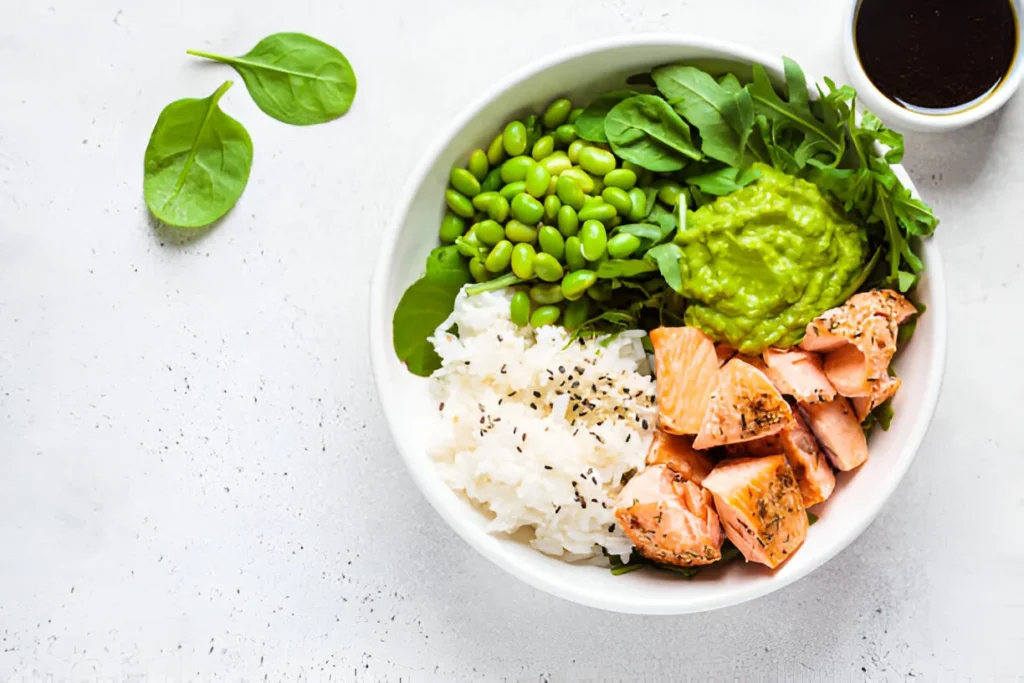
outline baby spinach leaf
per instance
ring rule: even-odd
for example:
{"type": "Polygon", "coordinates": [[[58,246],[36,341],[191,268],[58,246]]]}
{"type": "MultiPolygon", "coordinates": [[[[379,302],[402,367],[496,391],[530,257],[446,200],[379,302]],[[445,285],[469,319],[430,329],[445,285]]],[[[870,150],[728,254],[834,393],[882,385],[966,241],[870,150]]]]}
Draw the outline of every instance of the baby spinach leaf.
{"type": "MultiPolygon", "coordinates": [[[[734,167],[743,167],[747,144],[754,125],[753,104],[749,93],[741,88],[731,91],[720,85],[706,72],[691,66],[674,65],[656,69],[651,73],[659,89],[678,114],[697,128],[701,136],[701,148],[705,155],[734,167]]],[[[758,160],[767,161],[766,157],[758,160]]]]}
{"type": "Polygon", "coordinates": [[[639,94],[631,90],[622,90],[604,94],[589,104],[575,122],[576,131],[580,138],[592,142],[607,143],[608,139],[605,130],[605,120],[607,115],[613,107],[622,101],[639,94]]]}
{"type": "Polygon", "coordinates": [[[621,225],[616,229],[617,233],[631,234],[639,238],[657,242],[664,238],[663,230],[658,226],[644,223],[639,224],[631,224],[621,225]]]}
{"type": "Polygon", "coordinates": [[[182,99],[168,105],[161,113],[151,135],[144,157],[144,198],[151,213],[162,222],[176,227],[195,228],[206,226],[223,217],[235,204],[244,190],[249,177],[253,155],[252,141],[245,128],[219,108],[218,102],[232,83],[226,80],[210,97],[203,99],[182,99]]]}
{"type": "Polygon", "coordinates": [[[317,39],[302,33],[277,33],[264,38],[254,48],[244,55],[236,57],[224,56],[196,50],[188,50],[188,54],[228,64],[239,73],[257,106],[268,115],[282,122],[295,125],[308,125],[326,122],[342,116],[350,109],[356,93],[357,81],[351,65],[339,50],[317,39]]]}
{"type": "Polygon", "coordinates": [[[612,260],[603,261],[597,266],[596,274],[598,278],[605,279],[628,277],[634,277],[643,274],[652,272],[656,270],[655,264],[641,259],[610,259],[612,260]]]}
{"type": "Polygon", "coordinates": [[[659,270],[668,285],[677,292],[682,293],[682,273],[680,263],[683,253],[681,248],[673,243],[667,243],[652,248],[645,254],[645,258],[657,264],[659,270]]]}
{"type": "Polygon", "coordinates": [[[663,233],[667,235],[676,229],[678,225],[676,216],[658,202],[646,218],[644,222],[658,225],[663,233]]]}
{"type": "Polygon", "coordinates": [[[425,276],[409,287],[402,296],[393,316],[393,345],[397,356],[414,375],[427,377],[441,366],[441,359],[428,339],[453,311],[455,300],[462,285],[453,281],[436,281],[425,276]]]}
{"type": "Polygon", "coordinates": [[[758,169],[750,168],[743,171],[734,167],[726,167],[689,177],[685,180],[689,184],[697,187],[706,194],[717,196],[727,195],[745,187],[759,178],[762,174],[758,169]]]}
{"type": "Polygon", "coordinates": [[[689,127],[673,110],[665,100],[655,95],[638,95],[625,100],[614,106],[605,119],[605,128],[611,147],[617,156],[654,172],[670,172],[682,169],[689,159],[701,159],[702,155],[693,145],[689,127]]]}
{"type": "Polygon", "coordinates": [[[463,257],[456,246],[452,245],[436,247],[427,257],[425,278],[438,283],[456,283],[462,285],[471,281],[472,277],[468,265],[468,260],[463,257]]]}

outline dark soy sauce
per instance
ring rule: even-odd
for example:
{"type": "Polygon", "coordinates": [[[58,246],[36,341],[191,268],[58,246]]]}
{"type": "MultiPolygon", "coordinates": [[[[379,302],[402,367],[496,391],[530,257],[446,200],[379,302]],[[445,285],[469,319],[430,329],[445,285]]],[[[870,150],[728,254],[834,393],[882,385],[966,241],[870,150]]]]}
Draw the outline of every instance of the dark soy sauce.
{"type": "Polygon", "coordinates": [[[860,60],[868,77],[885,96],[907,109],[935,114],[949,113],[969,108],[985,99],[995,91],[1011,71],[1017,52],[1018,20],[1011,0],[864,0],[859,8],[855,24],[855,40],[860,60]]]}

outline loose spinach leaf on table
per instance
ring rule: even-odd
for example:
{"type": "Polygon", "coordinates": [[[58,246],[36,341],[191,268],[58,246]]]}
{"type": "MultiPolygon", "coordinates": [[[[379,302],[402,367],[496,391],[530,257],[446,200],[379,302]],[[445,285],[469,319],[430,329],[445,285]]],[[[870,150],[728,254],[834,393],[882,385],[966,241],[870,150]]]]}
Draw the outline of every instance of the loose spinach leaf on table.
{"type": "Polygon", "coordinates": [[[182,99],[168,105],[161,113],[151,135],[144,157],[144,197],[148,208],[156,218],[169,225],[188,228],[196,228],[208,225],[223,217],[235,204],[246,187],[253,159],[253,148],[249,134],[243,126],[220,109],[218,102],[231,85],[231,81],[225,81],[210,97],[203,99],[182,99]]]}
{"type": "Polygon", "coordinates": [[[309,125],[327,122],[343,115],[350,109],[356,93],[357,81],[350,63],[340,51],[324,42],[302,33],[276,33],[265,38],[246,54],[236,57],[219,55],[197,50],[188,50],[188,54],[228,64],[241,75],[251,96],[259,108],[273,118],[294,125],[309,125]]]}
{"type": "Polygon", "coordinates": [[[701,153],[693,144],[689,126],[680,118],[664,99],[655,95],[638,95],[622,101],[611,109],[605,120],[605,129],[610,145],[617,156],[654,172],[670,172],[682,169],[689,159],[699,160],[703,158],[701,153]]]}
{"type": "Polygon", "coordinates": [[[578,136],[584,140],[601,143],[607,143],[608,139],[605,130],[605,120],[607,115],[615,105],[622,101],[639,94],[631,90],[623,90],[610,92],[600,96],[588,105],[575,122],[575,126],[578,136]]]}
{"type": "MultiPolygon", "coordinates": [[[[754,127],[754,111],[750,95],[746,90],[723,87],[704,71],[691,66],[676,65],[657,68],[651,73],[660,91],[680,116],[697,128],[701,138],[701,148],[705,155],[734,167],[743,168],[746,162],[748,141],[754,127]]],[[[768,161],[767,157],[760,158],[761,151],[754,149],[753,154],[759,161],[768,161]]]]}

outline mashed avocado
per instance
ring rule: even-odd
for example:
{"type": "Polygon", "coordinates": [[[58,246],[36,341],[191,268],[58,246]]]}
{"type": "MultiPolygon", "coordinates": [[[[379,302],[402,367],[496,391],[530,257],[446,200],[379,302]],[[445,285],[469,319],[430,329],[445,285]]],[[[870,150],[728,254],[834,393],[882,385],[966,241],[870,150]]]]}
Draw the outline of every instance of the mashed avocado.
{"type": "Polygon", "coordinates": [[[762,175],[755,183],[688,214],[686,227],[674,240],[684,250],[681,262],[683,293],[692,300],[685,317],[686,324],[702,329],[716,341],[725,341],[744,353],[757,353],[770,346],[791,346],[801,338],[808,321],[839,303],[844,291],[857,278],[867,259],[867,237],[864,229],[848,221],[825,198],[815,185],[761,164],[756,164],[762,175]]]}

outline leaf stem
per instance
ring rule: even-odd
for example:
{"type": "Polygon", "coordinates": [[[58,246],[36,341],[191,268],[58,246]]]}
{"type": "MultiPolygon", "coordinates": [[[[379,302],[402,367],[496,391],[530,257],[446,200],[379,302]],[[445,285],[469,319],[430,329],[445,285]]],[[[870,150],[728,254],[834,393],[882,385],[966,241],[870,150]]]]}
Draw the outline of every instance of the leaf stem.
{"type": "Polygon", "coordinates": [[[486,292],[499,290],[523,282],[522,280],[512,273],[508,274],[498,278],[467,287],[466,290],[467,295],[470,296],[486,292]]]}
{"type": "Polygon", "coordinates": [[[190,55],[215,61],[226,62],[230,59],[224,56],[214,54],[198,50],[187,49],[186,53],[190,55]]]}

